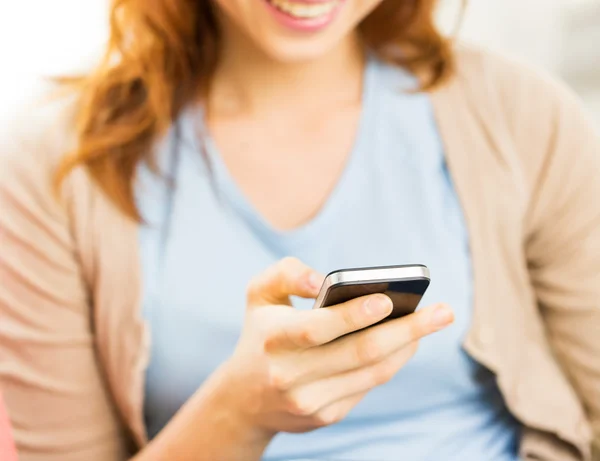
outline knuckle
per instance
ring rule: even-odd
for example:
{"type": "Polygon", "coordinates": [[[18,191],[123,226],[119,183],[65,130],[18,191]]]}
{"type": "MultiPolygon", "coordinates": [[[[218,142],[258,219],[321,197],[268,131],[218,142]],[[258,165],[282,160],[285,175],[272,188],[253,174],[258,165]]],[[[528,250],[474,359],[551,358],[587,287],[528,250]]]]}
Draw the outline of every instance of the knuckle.
{"type": "Polygon", "coordinates": [[[304,417],[314,417],[318,410],[318,408],[314,402],[307,398],[297,397],[299,396],[294,396],[289,398],[287,406],[289,413],[295,416],[304,417]]]}
{"type": "Polygon", "coordinates": [[[288,272],[296,268],[301,266],[302,264],[298,258],[289,256],[280,260],[278,265],[278,269],[283,272],[288,272]]]}
{"type": "Polygon", "coordinates": [[[246,293],[248,302],[251,302],[257,298],[260,293],[261,289],[261,285],[262,285],[260,276],[254,276],[248,283],[246,289],[246,293]]]}
{"type": "Polygon", "coordinates": [[[330,408],[327,408],[323,410],[316,413],[314,417],[314,425],[317,427],[324,427],[332,425],[337,423],[341,421],[343,417],[342,413],[334,407],[330,408]]]}
{"type": "Polygon", "coordinates": [[[356,341],[355,354],[359,364],[369,364],[375,362],[377,362],[383,358],[383,352],[381,347],[375,336],[369,332],[363,335],[356,341]]]}
{"type": "Polygon", "coordinates": [[[311,347],[315,346],[319,344],[318,339],[313,329],[308,328],[304,328],[299,332],[298,336],[301,347],[311,347]]]}
{"type": "Polygon", "coordinates": [[[376,365],[371,368],[371,379],[374,386],[379,386],[385,384],[390,381],[395,374],[397,369],[394,363],[390,360],[386,360],[376,365]]]}
{"type": "Polygon", "coordinates": [[[262,341],[263,351],[268,354],[276,353],[281,347],[281,342],[278,337],[272,335],[267,332],[259,332],[263,338],[262,341]]]}
{"type": "Polygon", "coordinates": [[[357,318],[357,309],[349,308],[343,308],[338,310],[341,312],[342,319],[347,328],[352,331],[358,330],[361,326],[359,321],[357,318]]]}
{"type": "Polygon", "coordinates": [[[285,392],[289,390],[293,385],[295,380],[293,374],[275,367],[271,367],[268,376],[268,385],[271,390],[278,392],[285,392]]]}
{"type": "Polygon", "coordinates": [[[410,320],[408,326],[409,340],[412,342],[421,338],[426,334],[426,329],[423,324],[423,322],[420,316],[408,317],[407,320],[410,320]]]}

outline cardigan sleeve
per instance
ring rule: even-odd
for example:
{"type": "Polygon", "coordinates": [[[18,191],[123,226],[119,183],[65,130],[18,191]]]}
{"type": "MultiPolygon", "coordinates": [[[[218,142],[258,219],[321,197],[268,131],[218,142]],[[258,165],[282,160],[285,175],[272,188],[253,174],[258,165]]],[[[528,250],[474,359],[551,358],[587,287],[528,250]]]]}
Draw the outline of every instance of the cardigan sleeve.
{"type": "Polygon", "coordinates": [[[594,461],[600,460],[600,138],[596,127],[576,96],[563,85],[533,71],[525,71],[521,68],[508,79],[512,85],[504,87],[504,101],[510,101],[508,116],[531,185],[529,209],[527,214],[525,246],[530,275],[545,324],[550,344],[581,398],[591,422],[594,435],[594,461]]]}
{"type": "Polygon", "coordinates": [[[53,167],[67,145],[69,107],[55,102],[44,106],[32,108],[28,114],[1,128],[0,141],[0,382],[21,461],[77,461],[118,461],[126,459],[122,430],[97,359],[90,299],[71,232],[67,208],[62,206],[52,193],[51,182],[53,167]]]}
{"type": "Polygon", "coordinates": [[[17,455],[12,438],[12,430],[9,424],[1,393],[0,396],[0,458],[6,461],[17,461],[17,455]]]}

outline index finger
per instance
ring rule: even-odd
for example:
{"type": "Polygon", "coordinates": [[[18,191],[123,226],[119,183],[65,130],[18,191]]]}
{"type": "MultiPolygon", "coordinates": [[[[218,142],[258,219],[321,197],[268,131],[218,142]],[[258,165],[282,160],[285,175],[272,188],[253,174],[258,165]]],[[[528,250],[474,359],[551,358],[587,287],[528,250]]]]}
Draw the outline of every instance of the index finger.
{"type": "Polygon", "coordinates": [[[313,298],[317,295],[324,278],[324,277],[297,259],[290,257],[286,257],[275,264],[253,279],[250,283],[247,290],[247,299],[249,307],[273,304],[286,305],[291,305],[290,296],[297,296],[307,298],[313,298]]]}

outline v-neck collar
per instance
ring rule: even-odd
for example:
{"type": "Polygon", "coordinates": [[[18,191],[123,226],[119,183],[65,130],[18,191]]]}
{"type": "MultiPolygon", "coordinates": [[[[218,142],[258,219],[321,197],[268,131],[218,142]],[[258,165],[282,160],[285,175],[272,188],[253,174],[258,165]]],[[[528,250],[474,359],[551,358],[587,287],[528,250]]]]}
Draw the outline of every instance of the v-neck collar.
{"type": "Polygon", "coordinates": [[[360,117],[354,143],[343,168],[333,189],[315,216],[305,223],[293,229],[284,231],[276,229],[260,214],[256,208],[248,199],[232,176],[221,156],[215,143],[207,129],[202,109],[196,112],[195,116],[199,131],[199,136],[194,136],[198,153],[203,147],[207,155],[217,192],[220,196],[252,229],[259,237],[277,250],[284,251],[314,237],[326,222],[336,215],[342,204],[344,193],[352,182],[352,178],[357,172],[358,157],[364,151],[370,129],[370,124],[374,123],[374,118],[371,113],[373,93],[375,74],[376,60],[370,55],[366,63],[363,77],[362,102],[360,117]]]}

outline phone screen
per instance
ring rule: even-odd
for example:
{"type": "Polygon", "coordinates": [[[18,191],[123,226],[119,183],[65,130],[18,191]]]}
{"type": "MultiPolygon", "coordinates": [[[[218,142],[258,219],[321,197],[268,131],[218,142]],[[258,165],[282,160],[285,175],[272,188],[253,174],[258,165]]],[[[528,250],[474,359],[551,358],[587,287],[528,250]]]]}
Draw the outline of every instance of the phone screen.
{"type": "Polygon", "coordinates": [[[342,284],[335,285],[329,289],[325,297],[322,307],[327,307],[343,303],[355,298],[372,294],[382,293],[388,296],[392,301],[393,305],[393,309],[391,313],[385,320],[389,320],[405,316],[414,312],[417,308],[422,298],[430,283],[428,279],[406,279],[386,282],[362,282],[342,284]]]}

